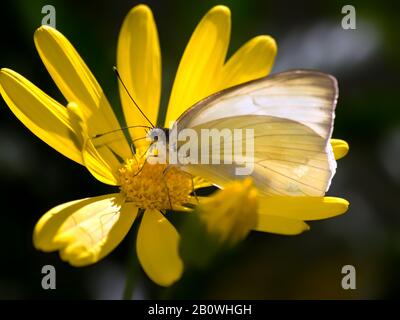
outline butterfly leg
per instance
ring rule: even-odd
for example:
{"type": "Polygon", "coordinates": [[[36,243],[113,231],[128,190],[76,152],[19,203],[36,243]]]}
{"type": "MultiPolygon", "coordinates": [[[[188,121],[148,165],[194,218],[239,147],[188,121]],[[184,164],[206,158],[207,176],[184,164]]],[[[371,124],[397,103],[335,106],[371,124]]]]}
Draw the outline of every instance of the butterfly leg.
{"type": "MultiPolygon", "coordinates": [[[[134,176],[135,177],[142,171],[144,167],[147,162],[146,160],[141,167],[140,167],[138,171],[134,176]]],[[[144,155],[147,154],[147,153],[151,146],[151,143],[148,148],[146,150],[140,157],[140,159],[143,158],[144,155]]],[[[139,163],[137,159],[136,160],[136,156],[134,153],[134,157],[137,165],[139,168],[139,163]]]]}
{"type": "Polygon", "coordinates": [[[139,171],[138,169],[137,173],[136,173],[132,176],[135,177],[141,173],[143,169],[146,164],[146,162],[144,162],[140,168],[139,166],[139,171]]]}
{"type": "Polygon", "coordinates": [[[191,181],[192,189],[192,193],[195,198],[197,203],[199,203],[199,201],[194,185],[194,180],[193,175],[185,171],[181,170],[182,172],[190,177],[191,181]]]}
{"type": "Polygon", "coordinates": [[[170,169],[170,168],[174,167],[171,165],[167,165],[167,166],[163,171],[163,179],[164,177],[163,181],[164,181],[167,192],[168,200],[170,205],[170,209],[173,210],[172,206],[172,202],[170,196],[168,186],[165,178],[168,173],[170,169]]]}
{"type": "Polygon", "coordinates": [[[193,194],[196,200],[197,204],[199,204],[199,200],[194,186],[194,180],[192,175],[191,175],[192,191],[193,194]]]}

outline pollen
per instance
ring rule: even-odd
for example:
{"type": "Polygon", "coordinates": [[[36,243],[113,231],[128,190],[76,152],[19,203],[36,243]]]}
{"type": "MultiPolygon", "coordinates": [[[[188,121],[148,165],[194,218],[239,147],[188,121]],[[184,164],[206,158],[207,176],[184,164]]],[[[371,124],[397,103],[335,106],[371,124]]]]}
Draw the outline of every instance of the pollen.
{"type": "Polygon", "coordinates": [[[134,158],[127,160],[123,166],[119,170],[120,191],[126,196],[126,200],[135,204],[138,208],[163,210],[164,209],[176,209],[187,203],[193,190],[193,185],[191,175],[181,170],[177,167],[169,166],[166,164],[151,164],[145,161],[134,158]]]}

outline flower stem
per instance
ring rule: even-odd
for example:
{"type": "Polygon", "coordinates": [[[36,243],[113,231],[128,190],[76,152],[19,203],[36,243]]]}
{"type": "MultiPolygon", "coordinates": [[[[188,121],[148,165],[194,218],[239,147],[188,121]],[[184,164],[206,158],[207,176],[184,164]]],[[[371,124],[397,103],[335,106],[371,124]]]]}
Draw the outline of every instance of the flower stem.
{"type": "MultiPolygon", "coordinates": [[[[130,253],[128,260],[126,272],[125,289],[124,287],[123,298],[125,300],[131,300],[133,295],[139,269],[139,262],[137,258],[136,250],[136,246],[134,246],[130,253]]],[[[128,242],[135,243],[139,224],[136,224],[136,227],[134,226],[131,231],[130,234],[131,241],[128,242]]],[[[143,210],[139,209],[138,217],[142,216],[143,210]]]]}
{"type": "Polygon", "coordinates": [[[133,295],[133,293],[135,286],[135,282],[137,266],[137,260],[134,253],[130,255],[133,257],[129,257],[128,266],[126,274],[126,279],[125,286],[123,294],[123,299],[126,300],[131,300],[133,295]]]}

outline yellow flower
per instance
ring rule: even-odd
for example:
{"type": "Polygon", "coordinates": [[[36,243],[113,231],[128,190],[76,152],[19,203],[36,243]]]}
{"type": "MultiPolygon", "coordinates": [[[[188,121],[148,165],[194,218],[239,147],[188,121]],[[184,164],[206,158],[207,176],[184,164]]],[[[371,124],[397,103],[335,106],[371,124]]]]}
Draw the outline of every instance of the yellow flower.
{"type": "Polygon", "coordinates": [[[253,230],[288,235],[296,235],[310,228],[303,220],[315,220],[329,218],[344,213],[348,207],[348,202],[343,199],[327,197],[266,197],[259,194],[254,186],[251,178],[247,178],[242,181],[237,180],[229,183],[223,189],[208,197],[199,197],[200,202],[193,213],[187,217],[181,228],[180,253],[186,265],[197,268],[204,268],[223,250],[230,248],[242,240],[253,230]]]}
{"type": "MultiPolygon", "coordinates": [[[[42,216],[35,227],[33,239],[36,248],[45,251],[60,251],[61,258],[74,266],[83,266],[97,262],[113,250],[126,235],[141,209],[145,209],[139,227],[136,245],[139,260],[144,270],[153,281],[162,286],[169,286],[181,277],[183,265],[178,253],[179,235],[174,226],[166,219],[161,211],[168,208],[183,209],[184,202],[191,202],[192,180],[176,168],[169,171],[164,180],[164,165],[146,165],[137,175],[141,160],[132,155],[129,143],[123,139],[108,143],[107,148],[99,149],[92,137],[106,138],[102,134],[118,130],[120,125],[107,99],[95,78],[70,42],[59,31],[43,25],[35,33],[34,39],[37,50],[45,66],[68,103],[64,106],[47,95],[21,75],[9,69],[2,69],[0,73],[0,90],[5,101],[20,121],[38,137],[63,155],[78,163],[86,166],[96,179],[104,183],[121,187],[119,193],[72,201],[55,207],[42,216]]],[[[165,123],[168,124],[194,103],[210,94],[228,87],[267,75],[271,69],[276,53],[276,43],[270,36],[259,36],[250,40],[225,62],[230,34],[230,10],[223,6],[216,6],[205,15],[196,28],[185,50],[177,72],[168,107],[165,123]]],[[[161,57],[157,31],[151,10],[146,5],[138,5],[130,11],[124,22],[119,36],[117,54],[117,67],[129,91],[152,123],[156,123],[158,114],[161,89],[161,57]]],[[[260,212],[269,218],[257,226],[258,230],[288,234],[297,232],[305,226],[301,223],[305,213],[315,213],[318,217],[328,214],[337,213],[340,199],[332,198],[328,201],[322,198],[316,202],[306,199],[291,199],[296,205],[271,199],[260,206],[260,212]]],[[[143,117],[133,105],[121,87],[120,93],[125,120],[128,126],[147,125],[143,117]]],[[[335,154],[346,154],[346,143],[338,140],[334,146],[335,154]]],[[[206,186],[206,182],[195,177],[195,187],[206,186]]],[[[141,149],[138,142],[135,147],[141,149]]]]}
{"type": "Polygon", "coordinates": [[[208,232],[216,237],[219,242],[233,245],[244,239],[252,229],[256,227],[257,223],[257,191],[252,184],[252,178],[246,178],[243,182],[236,181],[229,184],[222,190],[217,191],[214,195],[204,199],[196,209],[198,211],[200,219],[205,223],[208,232]]]}
{"type": "MultiPolygon", "coordinates": [[[[334,217],[347,211],[349,203],[343,199],[331,197],[285,197],[277,196],[269,197],[258,194],[250,177],[242,181],[233,181],[222,190],[217,191],[214,195],[204,198],[199,198],[200,202],[196,209],[201,222],[205,225],[209,234],[221,244],[233,245],[244,239],[252,229],[253,230],[288,235],[295,235],[310,229],[304,221],[317,220],[334,217]]],[[[193,242],[205,241],[197,236],[191,236],[193,242]]],[[[203,238],[203,234],[198,234],[203,238]]]]}

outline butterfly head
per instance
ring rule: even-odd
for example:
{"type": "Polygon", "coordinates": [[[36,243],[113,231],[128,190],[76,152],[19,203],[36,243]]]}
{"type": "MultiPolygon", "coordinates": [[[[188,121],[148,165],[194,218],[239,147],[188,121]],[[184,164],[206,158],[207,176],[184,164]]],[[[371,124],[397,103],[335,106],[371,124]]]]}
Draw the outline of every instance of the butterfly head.
{"type": "Polygon", "coordinates": [[[155,128],[150,129],[147,135],[147,136],[151,141],[152,142],[157,142],[161,141],[161,142],[165,141],[167,144],[169,141],[169,129],[167,128],[159,128],[155,127],[155,128]]]}

